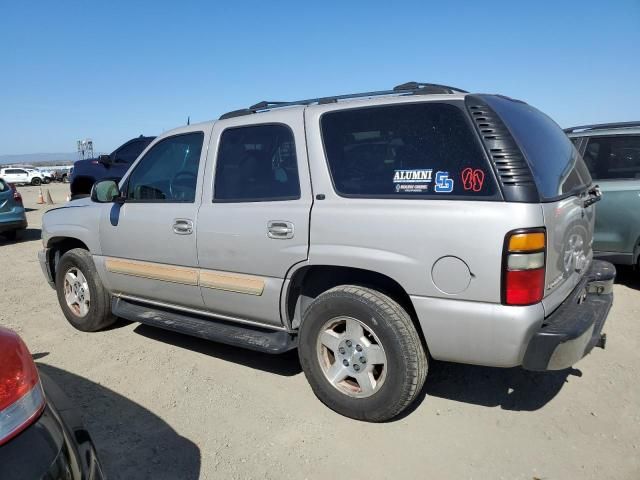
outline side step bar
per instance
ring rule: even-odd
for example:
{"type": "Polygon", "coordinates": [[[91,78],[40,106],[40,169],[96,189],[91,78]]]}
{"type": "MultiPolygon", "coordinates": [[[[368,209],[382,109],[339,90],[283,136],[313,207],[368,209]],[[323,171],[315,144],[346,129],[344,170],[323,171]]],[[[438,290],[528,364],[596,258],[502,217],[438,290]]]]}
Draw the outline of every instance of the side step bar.
{"type": "Polygon", "coordinates": [[[112,301],[112,314],[125,319],[201,338],[256,351],[273,354],[283,353],[297,347],[297,337],[285,331],[277,331],[255,326],[236,324],[215,318],[195,316],[173,310],[165,309],[115,297],[112,301]]]}

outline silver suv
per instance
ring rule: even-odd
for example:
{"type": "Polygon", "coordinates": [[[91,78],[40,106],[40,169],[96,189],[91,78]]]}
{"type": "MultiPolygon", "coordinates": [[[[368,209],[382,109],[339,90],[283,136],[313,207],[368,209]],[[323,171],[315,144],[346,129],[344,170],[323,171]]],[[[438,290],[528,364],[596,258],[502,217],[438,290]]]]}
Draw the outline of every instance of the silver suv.
{"type": "Polygon", "coordinates": [[[566,369],[596,346],[604,346],[602,328],[612,302],[613,266],[592,259],[593,204],[600,197],[580,156],[556,122],[526,103],[502,96],[473,94],[442,85],[410,83],[386,91],[286,102],[265,102],[223,115],[220,120],[182,127],[161,135],[147,147],[118,184],[108,180],[95,185],[90,198],[74,201],[44,215],[41,264],[68,321],[83,332],[104,329],[118,317],[258,351],[277,353],[297,348],[306,377],[320,400],[339,413],[361,420],[383,421],[398,415],[418,396],[427,375],[428,358],[481,365],[545,370],[566,369]]]}

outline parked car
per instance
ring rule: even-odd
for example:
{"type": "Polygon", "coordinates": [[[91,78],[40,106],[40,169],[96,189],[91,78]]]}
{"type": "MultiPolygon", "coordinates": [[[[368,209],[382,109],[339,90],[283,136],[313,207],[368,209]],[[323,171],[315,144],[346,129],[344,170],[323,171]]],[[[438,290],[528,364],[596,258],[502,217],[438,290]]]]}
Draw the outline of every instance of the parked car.
{"type": "Polygon", "coordinates": [[[46,184],[50,183],[53,179],[53,175],[49,172],[43,171],[39,169],[33,168],[24,168],[29,172],[35,174],[33,175],[38,175],[42,178],[42,183],[46,184]]]}
{"type": "Polygon", "coordinates": [[[101,467],[89,433],[83,426],[79,415],[70,405],[69,401],[57,385],[47,376],[39,373],[28,349],[16,332],[0,326],[0,477],[4,480],[53,479],[74,479],[99,480],[103,478],[101,467]]]}
{"type": "Polygon", "coordinates": [[[21,195],[17,190],[13,184],[9,184],[4,180],[0,178],[0,234],[11,240],[15,240],[19,232],[25,229],[28,225],[21,195]]]}
{"type": "Polygon", "coordinates": [[[9,168],[0,168],[0,178],[2,178],[8,183],[38,186],[45,182],[45,177],[39,172],[32,169],[9,167],[9,168]]]}
{"type": "Polygon", "coordinates": [[[69,176],[71,168],[72,167],[67,167],[63,168],[57,169],[52,172],[53,174],[53,179],[56,181],[65,183],[69,183],[69,176]]]}
{"type": "Polygon", "coordinates": [[[222,116],[220,120],[177,128],[156,138],[119,183],[108,180],[95,184],[92,196],[49,211],[43,217],[41,264],[68,321],[82,331],[98,331],[119,317],[259,351],[278,353],[297,347],[303,371],[319,399],[339,413],[362,420],[385,421],[401,413],[418,396],[427,375],[428,358],[489,366],[552,370],[568,368],[597,346],[605,346],[602,330],[613,299],[612,286],[615,270],[610,263],[592,260],[591,243],[597,192],[582,159],[560,127],[547,116],[523,102],[496,95],[471,94],[450,86],[410,83],[391,90],[283,103],[264,102],[222,116]]]}
{"type": "Polygon", "coordinates": [[[120,180],[124,174],[129,168],[133,162],[155,137],[146,137],[141,135],[126,142],[109,155],[101,155],[97,158],[80,160],[75,162],[69,176],[70,188],[72,199],[77,199],[90,194],[93,184],[97,181],[104,179],[120,180]]]}
{"type": "Polygon", "coordinates": [[[597,211],[594,238],[594,255],[617,264],[640,266],[640,122],[623,122],[573,127],[565,130],[582,155],[593,178],[599,185],[603,193],[603,201],[597,205],[597,211]]]}

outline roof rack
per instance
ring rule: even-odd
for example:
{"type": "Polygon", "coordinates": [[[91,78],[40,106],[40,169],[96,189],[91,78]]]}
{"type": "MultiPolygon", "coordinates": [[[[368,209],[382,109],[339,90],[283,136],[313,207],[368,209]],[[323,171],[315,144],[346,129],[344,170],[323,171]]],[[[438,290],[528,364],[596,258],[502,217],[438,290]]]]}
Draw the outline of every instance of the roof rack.
{"type": "Polygon", "coordinates": [[[572,133],[581,130],[586,131],[593,130],[612,129],[623,128],[640,127],[640,121],[629,121],[631,122],[626,122],[608,123],[577,126],[565,129],[563,130],[567,133],[572,133]]]}
{"type": "Polygon", "coordinates": [[[385,90],[342,95],[316,98],[287,102],[279,101],[262,101],[244,109],[236,110],[226,113],[220,116],[220,120],[251,114],[272,109],[300,105],[322,104],[335,103],[341,100],[360,98],[395,95],[444,94],[467,93],[467,91],[454,87],[430,83],[408,82],[403,84],[395,86],[392,90],[385,90]]]}

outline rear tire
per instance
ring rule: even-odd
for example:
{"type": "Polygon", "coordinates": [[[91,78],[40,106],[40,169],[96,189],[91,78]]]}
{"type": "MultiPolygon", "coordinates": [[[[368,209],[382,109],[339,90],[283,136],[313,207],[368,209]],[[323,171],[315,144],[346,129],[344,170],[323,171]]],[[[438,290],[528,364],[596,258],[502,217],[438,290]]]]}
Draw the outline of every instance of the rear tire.
{"type": "Polygon", "coordinates": [[[298,348],[300,361],[308,381],[317,397],[331,409],[345,416],[359,420],[378,422],[386,421],[398,415],[412,403],[421,391],[427,374],[427,357],[420,338],[409,315],[397,302],[378,291],[362,287],[346,285],[336,287],[322,294],[314,300],[305,313],[301,328],[298,348]]]}
{"type": "Polygon", "coordinates": [[[69,251],[62,256],[56,270],[56,290],[59,303],[66,318],[76,329],[87,332],[99,331],[112,325],[117,319],[111,312],[110,295],[101,282],[90,253],[84,249],[76,248],[69,251]]]}
{"type": "Polygon", "coordinates": [[[18,232],[17,230],[13,230],[11,231],[7,231],[2,234],[7,240],[14,241],[18,238],[18,232]]]}
{"type": "Polygon", "coordinates": [[[31,185],[36,186],[40,186],[42,182],[41,179],[36,177],[37,178],[33,178],[31,182],[31,185]]]}

